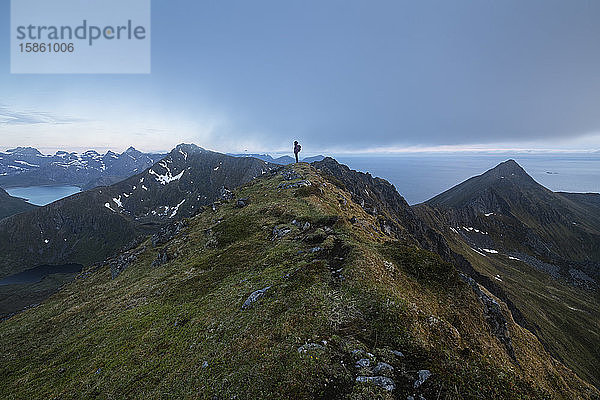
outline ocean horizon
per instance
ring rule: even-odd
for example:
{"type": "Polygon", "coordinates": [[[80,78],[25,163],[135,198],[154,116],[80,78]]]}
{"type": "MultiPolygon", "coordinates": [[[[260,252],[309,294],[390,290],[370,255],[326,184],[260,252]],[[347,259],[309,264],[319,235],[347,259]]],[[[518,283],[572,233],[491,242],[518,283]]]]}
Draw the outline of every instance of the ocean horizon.
{"type": "Polygon", "coordinates": [[[436,154],[410,153],[408,154],[380,155],[332,155],[337,161],[361,172],[367,172],[376,177],[380,177],[392,183],[409,204],[413,205],[421,203],[472,177],[480,175],[504,161],[513,159],[523,167],[527,173],[540,184],[555,192],[600,193],[600,154],[596,153],[585,154],[573,153],[530,154],[514,153],[490,154],[464,154],[452,153],[436,154]]]}

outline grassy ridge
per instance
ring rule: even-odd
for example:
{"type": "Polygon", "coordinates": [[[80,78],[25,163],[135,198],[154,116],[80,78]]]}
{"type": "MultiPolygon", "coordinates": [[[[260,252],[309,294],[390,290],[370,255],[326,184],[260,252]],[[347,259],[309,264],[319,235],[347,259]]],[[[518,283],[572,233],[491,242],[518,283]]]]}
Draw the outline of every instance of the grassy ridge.
{"type": "Polygon", "coordinates": [[[597,398],[598,393],[550,358],[531,334],[514,324],[503,306],[518,359],[513,362],[500,342],[490,332],[481,303],[470,287],[461,281],[453,267],[434,254],[394,241],[380,231],[376,218],[364,212],[343,190],[328,183],[306,164],[293,167],[313,184],[309,189],[277,189],[283,178],[279,175],[256,180],[237,191],[238,198],[250,198],[250,204],[240,209],[234,200],[190,219],[187,229],[167,243],[154,249],[149,240],[141,244],[136,261],[112,281],[108,266],[84,274],[40,306],[0,323],[0,397],[8,399],[148,398],[258,398],[263,399],[300,398],[403,399],[412,394],[422,394],[427,398],[597,398]],[[394,370],[386,373],[397,387],[391,392],[374,385],[356,382],[356,377],[370,373],[354,366],[358,355],[393,366],[394,370]],[[434,375],[416,390],[414,386],[418,370],[428,369],[434,375]],[[271,287],[247,310],[241,307],[252,292],[271,287]],[[167,264],[151,266],[158,256],[167,253],[167,264]]]}

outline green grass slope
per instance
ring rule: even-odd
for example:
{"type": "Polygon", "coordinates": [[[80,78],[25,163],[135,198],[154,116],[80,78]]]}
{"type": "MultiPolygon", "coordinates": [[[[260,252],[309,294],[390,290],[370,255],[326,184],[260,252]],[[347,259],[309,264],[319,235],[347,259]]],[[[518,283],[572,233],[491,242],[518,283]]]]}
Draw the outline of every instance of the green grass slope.
{"type": "MultiPolygon", "coordinates": [[[[483,235],[467,232],[447,219],[449,214],[421,204],[416,209],[419,215],[432,226],[436,226],[443,235],[453,251],[465,257],[476,271],[480,273],[509,299],[522,314],[525,320],[523,324],[529,327],[542,342],[549,352],[569,366],[581,377],[597,386],[600,385],[600,309],[600,298],[597,291],[575,286],[557,273],[553,276],[525,262],[525,254],[517,255],[506,249],[515,249],[527,252],[526,247],[520,248],[515,236],[509,241],[511,231],[507,223],[500,232],[504,234],[503,240],[487,247],[500,250],[495,253],[484,250],[470,242],[472,237],[483,235]]],[[[493,226],[478,224],[479,219],[473,222],[474,229],[486,230],[484,238],[493,236],[493,226]]]]}
{"type": "Polygon", "coordinates": [[[437,255],[391,238],[383,232],[376,216],[366,213],[347,193],[305,163],[292,167],[312,184],[299,187],[300,178],[287,181],[278,173],[254,180],[236,191],[236,197],[250,200],[225,202],[188,220],[187,227],[166,242],[147,240],[120,258],[128,261],[120,275],[111,280],[110,265],[93,266],[42,304],[0,323],[0,397],[4,399],[198,399],[338,399],[406,399],[408,395],[430,399],[551,399],[598,399],[600,393],[549,356],[533,335],[515,324],[503,303],[496,303],[503,321],[492,320],[480,296],[494,298],[484,290],[480,295],[461,279],[455,268],[437,255]],[[504,328],[514,350],[513,357],[495,333],[504,328]],[[244,309],[250,295],[264,289],[264,294],[244,309]],[[431,376],[420,385],[415,382],[429,370],[431,376]]]}

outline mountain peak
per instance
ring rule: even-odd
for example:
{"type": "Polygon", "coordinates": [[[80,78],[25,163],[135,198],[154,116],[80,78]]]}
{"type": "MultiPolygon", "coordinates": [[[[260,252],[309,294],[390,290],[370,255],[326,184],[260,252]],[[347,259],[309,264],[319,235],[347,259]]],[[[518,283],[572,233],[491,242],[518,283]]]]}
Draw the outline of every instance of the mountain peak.
{"type": "Polygon", "coordinates": [[[6,153],[10,153],[14,155],[41,155],[41,154],[36,148],[32,147],[17,147],[12,149],[6,150],[6,153]]]}
{"type": "Polygon", "coordinates": [[[187,154],[191,154],[200,153],[206,150],[194,144],[190,144],[182,143],[178,144],[172,152],[178,153],[179,152],[183,152],[187,154]]]}
{"type": "Polygon", "coordinates": [[[481,176],[482,179],[491,179],[495,181],[507,179],[512,182],[518,184],[531,184],[535,182],[519,164],[514,159],[510,159],[499,164],[495,167],[489,170],[482,175],[481,176]]]}
{"type": "Polygon", "coordinates": [[[132,146],[130,146],[123,154],[139,153],[139,151],[132,146]]]}
{"type": "Polygon", "coordinates": [[[513,159],[509,159],[480,175],[471,178],[442,193],[427,201],[429,205],[442,205],[448,207],[459,208],[473,203],[474,202],[487,203],[489,199],[482,200],[481,196],[488,198],[490,190],[498,191],[512,196],[523,188],[534,188],[540,191],[547,191],[544,187],[540,185],[513,159]]]}

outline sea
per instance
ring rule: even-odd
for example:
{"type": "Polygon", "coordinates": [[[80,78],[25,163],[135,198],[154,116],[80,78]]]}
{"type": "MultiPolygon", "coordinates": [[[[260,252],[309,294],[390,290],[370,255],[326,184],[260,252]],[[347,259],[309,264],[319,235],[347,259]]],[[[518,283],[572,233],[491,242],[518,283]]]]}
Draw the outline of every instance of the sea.
{"type": "Polygon", "coordinates": [[[400,194],[412,205],[423,202],[474,176],[479,175],[508,159],[513,159],[522,166],[529,175],[542,185],[553,191],[589,193],[587,192],[600,193],[600,154],[575,154],[571,153],[533,154],[510,153],[496,154],[422,154],[409,154],[397,155],[339,155],[335,157],[339,162],[347,165],[352,169],[358,170],[387,180],[395,186],[400,194]]]}
{"type": "Polygon", "coordinates": [[[58,185],[54,186],[38,186],[20,187],[6,188],[5,191],[9,193],[11,196],[26,199],[29,203],[40,206],[43,206],[81,191],[80,187],[64,185],[58,185]]]}

